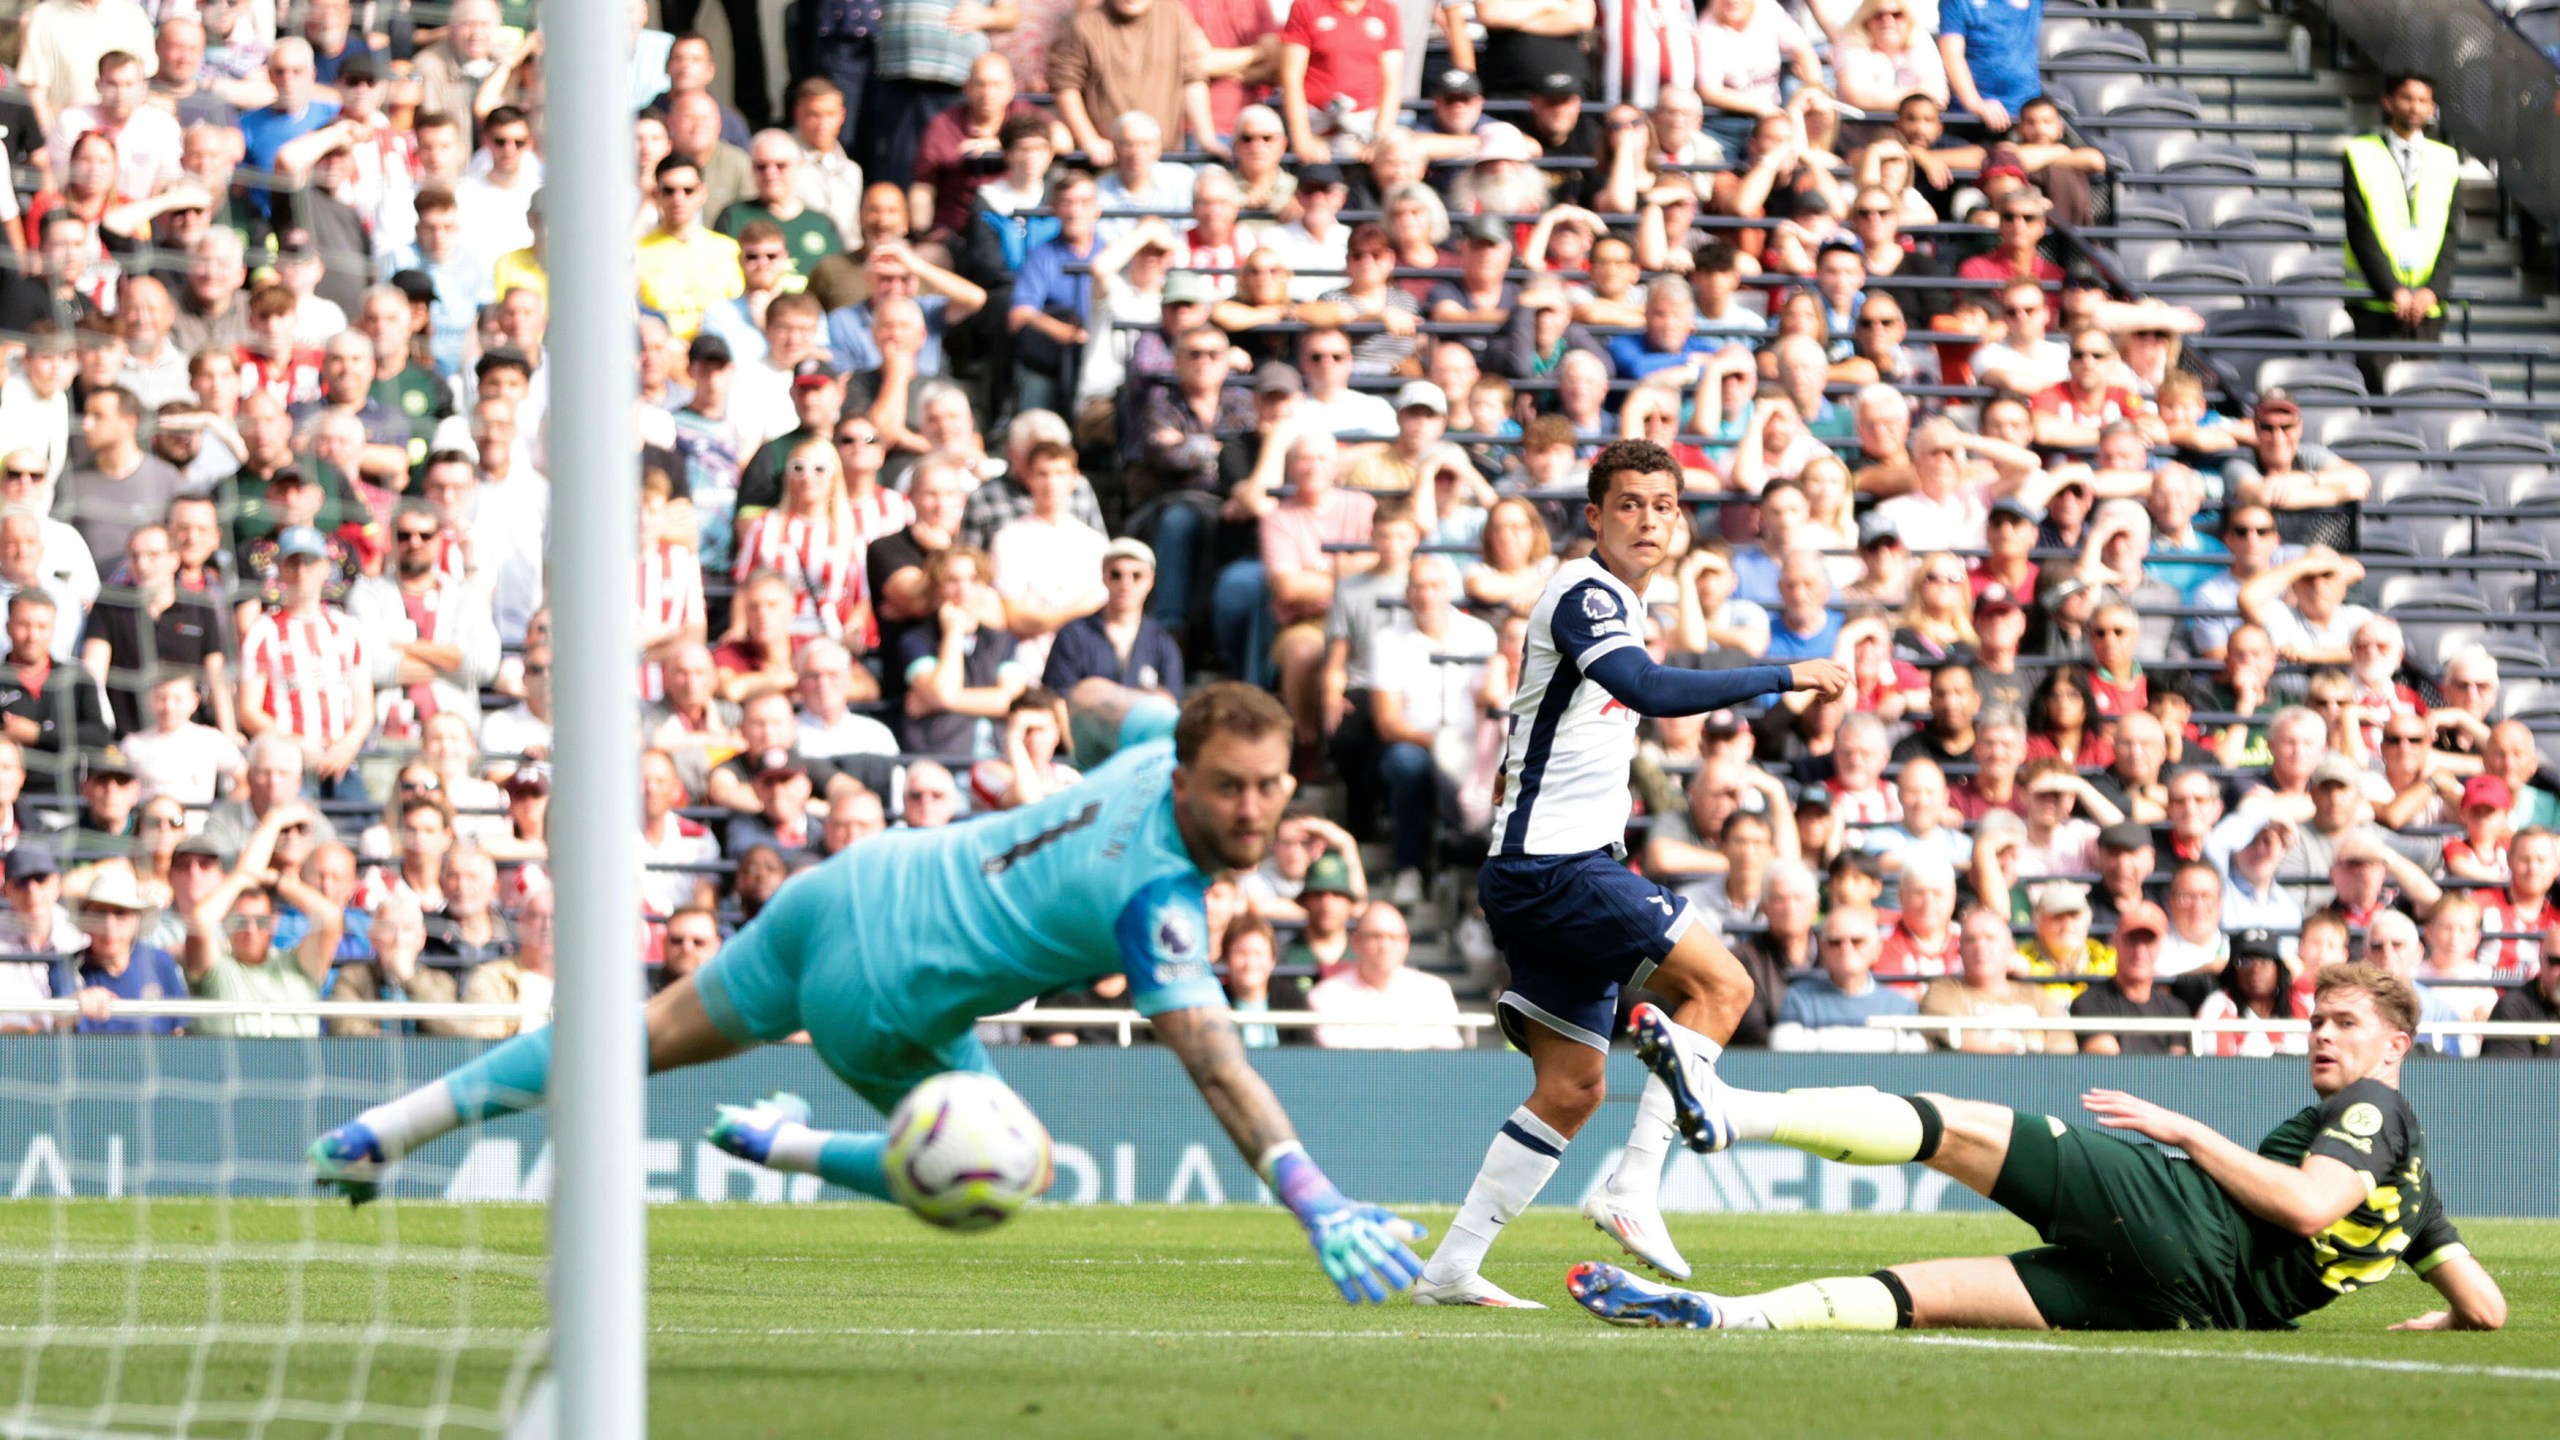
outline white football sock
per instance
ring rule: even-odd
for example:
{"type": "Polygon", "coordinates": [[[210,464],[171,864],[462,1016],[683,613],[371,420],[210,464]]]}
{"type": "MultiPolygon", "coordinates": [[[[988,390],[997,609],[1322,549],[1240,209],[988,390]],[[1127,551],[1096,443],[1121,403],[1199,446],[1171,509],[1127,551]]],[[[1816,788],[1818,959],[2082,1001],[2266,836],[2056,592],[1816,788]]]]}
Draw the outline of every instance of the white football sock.
{"type": "Polygon", "coordinates": [[[1614,1196],[1651,1203],[1657,1198],[1664,1162],[1674,1135],[1673,1102],[1668,1086],[1658,1077],[1648,1077],[1639,1099],[1636,1117],[1623,1153],[1605,1185],[1614,1196]]]}
{"type": "Polygon", "coordinates": [[[784,1173],[819,1174],[819,1160],[829,1132],[817,1130],[795,1121],[784,1121],[775,1130],[765,1163],[768,1168],[784,1173]]]}
{"type": "Polygon", "coordinates": [[[1680,1024],[1676,1020],[1667,1022],[1688,1052],[1703,1059],[1711,1066],[1720,1062],[1724,1045],[1700,1032],[1680,1024]]]}
{"type": "Polygon", "coordinates": [[[357,1119],[374,1133],[386,1161],[397,1160],[459,1127],[462,1122],[448,1085],[440,1078],[395,1099],[365,1110],[357,1119]]]}
{"type": "Polygon", "coordinates": [[[1523,1106],[1514,1111],[1494,1140],[1458,1214],[1425,1268],[1424,1280],[1434,1284],[1449,1284],[1475,1274],[1499,1231],[1531,1204],[1556,1169],[1568,1139],[1523,1106]]]}

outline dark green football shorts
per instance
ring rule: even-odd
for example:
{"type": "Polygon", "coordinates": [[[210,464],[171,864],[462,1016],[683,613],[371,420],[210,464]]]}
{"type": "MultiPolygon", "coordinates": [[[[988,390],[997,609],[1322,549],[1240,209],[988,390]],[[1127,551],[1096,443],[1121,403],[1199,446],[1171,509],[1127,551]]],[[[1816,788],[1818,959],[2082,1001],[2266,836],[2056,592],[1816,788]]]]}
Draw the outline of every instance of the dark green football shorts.
{"type": "Polygon", "coordinates": [[[2157,1146],[2025,1111],[2015,1116],[2009,1151],[1990,1198],[2035,1228],[2046,1244],[2010,1257],[2042,1317],[2057,1330],[2246,1329],[2237,1287],[2243,1238],[2235,1209],[2222,1190],[2190,1162],[2172,1159],[2157,1146]]]}

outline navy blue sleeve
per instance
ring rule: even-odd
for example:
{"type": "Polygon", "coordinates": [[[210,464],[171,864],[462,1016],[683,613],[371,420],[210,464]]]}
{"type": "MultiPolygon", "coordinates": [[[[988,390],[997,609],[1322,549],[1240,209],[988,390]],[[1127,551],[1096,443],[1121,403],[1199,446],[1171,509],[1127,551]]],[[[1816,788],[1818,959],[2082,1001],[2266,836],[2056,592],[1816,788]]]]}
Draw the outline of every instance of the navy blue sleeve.
{"type": "Polygon", "coordinates": [[[1682,716],[1700,714],[1788,690],[1790,683],[1789,666],[1766,665],[1711,671],[1699,671],[1657,665],[1640,644],[1612,649],[1584,667],[1586,674],[1622,703],[1643,716],[1682,716]]]}

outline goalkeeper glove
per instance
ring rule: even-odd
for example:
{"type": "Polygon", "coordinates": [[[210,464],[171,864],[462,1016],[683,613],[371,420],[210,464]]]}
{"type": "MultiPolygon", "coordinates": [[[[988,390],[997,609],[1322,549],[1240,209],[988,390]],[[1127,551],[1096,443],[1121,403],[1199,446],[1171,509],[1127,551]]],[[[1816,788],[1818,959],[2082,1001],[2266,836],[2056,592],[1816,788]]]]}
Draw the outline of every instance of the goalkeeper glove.
{"type": "Polygon", "coordinates": [[[1260,1167],[1266,1181],[1307,1230],[1309,1240],[1322,1268],[1347,1303],[1383,1303],[1391,1293],[1405,1289],[1421,1274],[1422,1264],[1409,1247],[1426,1234],[1424,1228],[1381,1207],[1354,1203],[1333,1186],[1294,1140],[1272,1149],[1260,1167]]]}

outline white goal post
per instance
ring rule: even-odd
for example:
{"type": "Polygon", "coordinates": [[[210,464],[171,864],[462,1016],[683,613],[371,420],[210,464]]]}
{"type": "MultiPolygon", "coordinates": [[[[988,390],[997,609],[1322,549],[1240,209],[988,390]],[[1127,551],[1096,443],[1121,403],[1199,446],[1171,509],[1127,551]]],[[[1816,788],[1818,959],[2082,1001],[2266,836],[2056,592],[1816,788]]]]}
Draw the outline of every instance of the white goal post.
{"type": "Polygon", "coordinates": [[[549,1107],[558,1176],[551,1228],[555,1376],[561,1434],[632,1437],[646,1435],[645,1041],[638,1017],[642,975],[632,953],[633,917],[639,913],[639,739],[636,712],[637,619],[631,599],[638,549],[635,266],[630,224],[637,202],[630,160],[630,27],[624,6],[595,0],[544,0],[550,370],[553,376],[548,420],[554,489],[549,544],[554,635],[556,795],[550,817],[556,907],[558,1020],[549,1107]]]}

